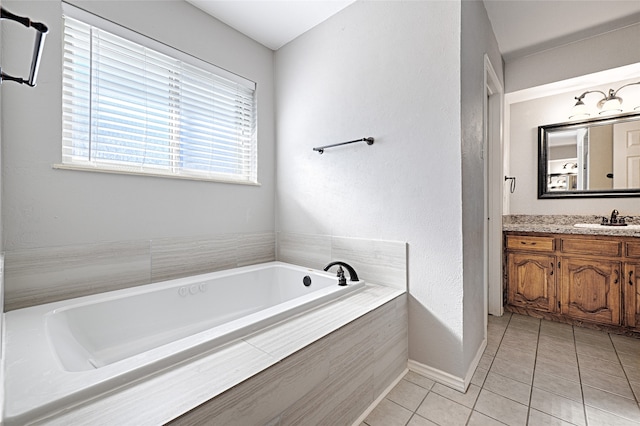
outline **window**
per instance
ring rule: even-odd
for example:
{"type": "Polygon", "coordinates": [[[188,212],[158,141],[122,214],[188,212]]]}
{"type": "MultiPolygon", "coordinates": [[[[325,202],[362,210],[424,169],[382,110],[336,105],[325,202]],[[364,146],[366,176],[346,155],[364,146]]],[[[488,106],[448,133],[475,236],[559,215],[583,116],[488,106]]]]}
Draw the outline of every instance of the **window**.
{"type": "MultiPolygon", "coordinates": [[[[64,22],[63,94],[63,123],[62,168],[78,168],[112,172],[134,173],[257,184],[256,98],[256,84],[132,32],[127,39],[65,15],[64,22]],[[152,49],[148,45],[160,47],[169,54],[152,49]],[[144,40],[144,46],[129,39],[144,40]]],[[[129,31],[121,28],[120,33],[129,31]]]]}

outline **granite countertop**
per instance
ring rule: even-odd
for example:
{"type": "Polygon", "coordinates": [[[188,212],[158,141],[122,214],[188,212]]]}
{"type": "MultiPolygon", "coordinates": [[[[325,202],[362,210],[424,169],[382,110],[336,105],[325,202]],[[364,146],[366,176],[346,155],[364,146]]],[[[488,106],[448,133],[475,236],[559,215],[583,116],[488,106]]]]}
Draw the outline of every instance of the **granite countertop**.
{"type": "MultiPolygon", "coordinates": [[[[574,224],[583,223],[590,223],[597,224],[598,220],[595,215],[505,215],[503,218],[503,231],[525,232],[552,233],[588,235],[603,235],[640,237],[640,229],[636,228],[618,227],[587,228],[579,227],[575,227],[574,224]]],[[[629,221],[629,224],[639,224],[637,219],[636,221],[629,221]]]]}

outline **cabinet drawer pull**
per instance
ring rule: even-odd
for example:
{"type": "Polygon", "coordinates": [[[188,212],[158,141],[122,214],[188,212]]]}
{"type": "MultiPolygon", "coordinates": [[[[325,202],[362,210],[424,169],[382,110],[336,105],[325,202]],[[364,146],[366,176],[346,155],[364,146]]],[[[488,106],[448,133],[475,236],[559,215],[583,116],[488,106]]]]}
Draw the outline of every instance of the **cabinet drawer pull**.
{"type": "Polygon", "coordinates": [[[532,245],[536,245],[536,242],[531,242],[521,241],[521,244],[525,245],[529,244],[532,245]]]}
{"type": "Polygon", "coordinates": [[[629,285],[632,286],[633,286],[633,281],[632,279],[633,271],[629,271],[629,285]]]}
{"type": "Polygon", "coordinates": [[[618,270],[614,270],[614,272],[616,276],[615,281],[614,279],[614,284],[618,284],[619,280],[619,272],[618,270]]]}
{"type": "Polygon", "coordinates": [[[551,262],[551,270],[550,275],[553,275],[554,273],[554,264],[555,263],[551,262]]]}

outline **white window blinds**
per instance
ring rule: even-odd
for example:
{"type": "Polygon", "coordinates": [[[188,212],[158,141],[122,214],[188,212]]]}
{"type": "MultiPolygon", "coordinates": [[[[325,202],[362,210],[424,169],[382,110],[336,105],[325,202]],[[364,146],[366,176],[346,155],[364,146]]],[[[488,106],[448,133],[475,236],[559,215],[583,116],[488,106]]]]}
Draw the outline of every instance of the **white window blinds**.
{"type": "Polygon", "coordinates": [[[63,138],[62,157],[63,165],[117,172],[148,174],[249,183],[257,183],[257,160],[255,83],[229,73],[206,63],[194,65],[133,42],[72,18],[64,16],[63,99],[63,138]]]}

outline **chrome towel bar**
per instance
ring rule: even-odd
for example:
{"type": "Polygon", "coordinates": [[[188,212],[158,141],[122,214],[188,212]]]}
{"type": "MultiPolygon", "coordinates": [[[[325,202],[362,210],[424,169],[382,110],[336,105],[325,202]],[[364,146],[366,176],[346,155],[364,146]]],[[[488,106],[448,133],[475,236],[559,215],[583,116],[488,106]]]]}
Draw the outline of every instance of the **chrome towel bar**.
{"type": "Polygon", "coordinates": [[[324,150],[327,148],[329,148],[344,145],[359,142],[366,142],[368,146],[369,145],[371,145],[375,142],[373,137],[365,137],[367,138],[363,138],[355,140],[339,143],[330,145],[326,145],[321,147],[314,147],[312,150],[317,151],[321,154],[323,154],[324,150]]]}

